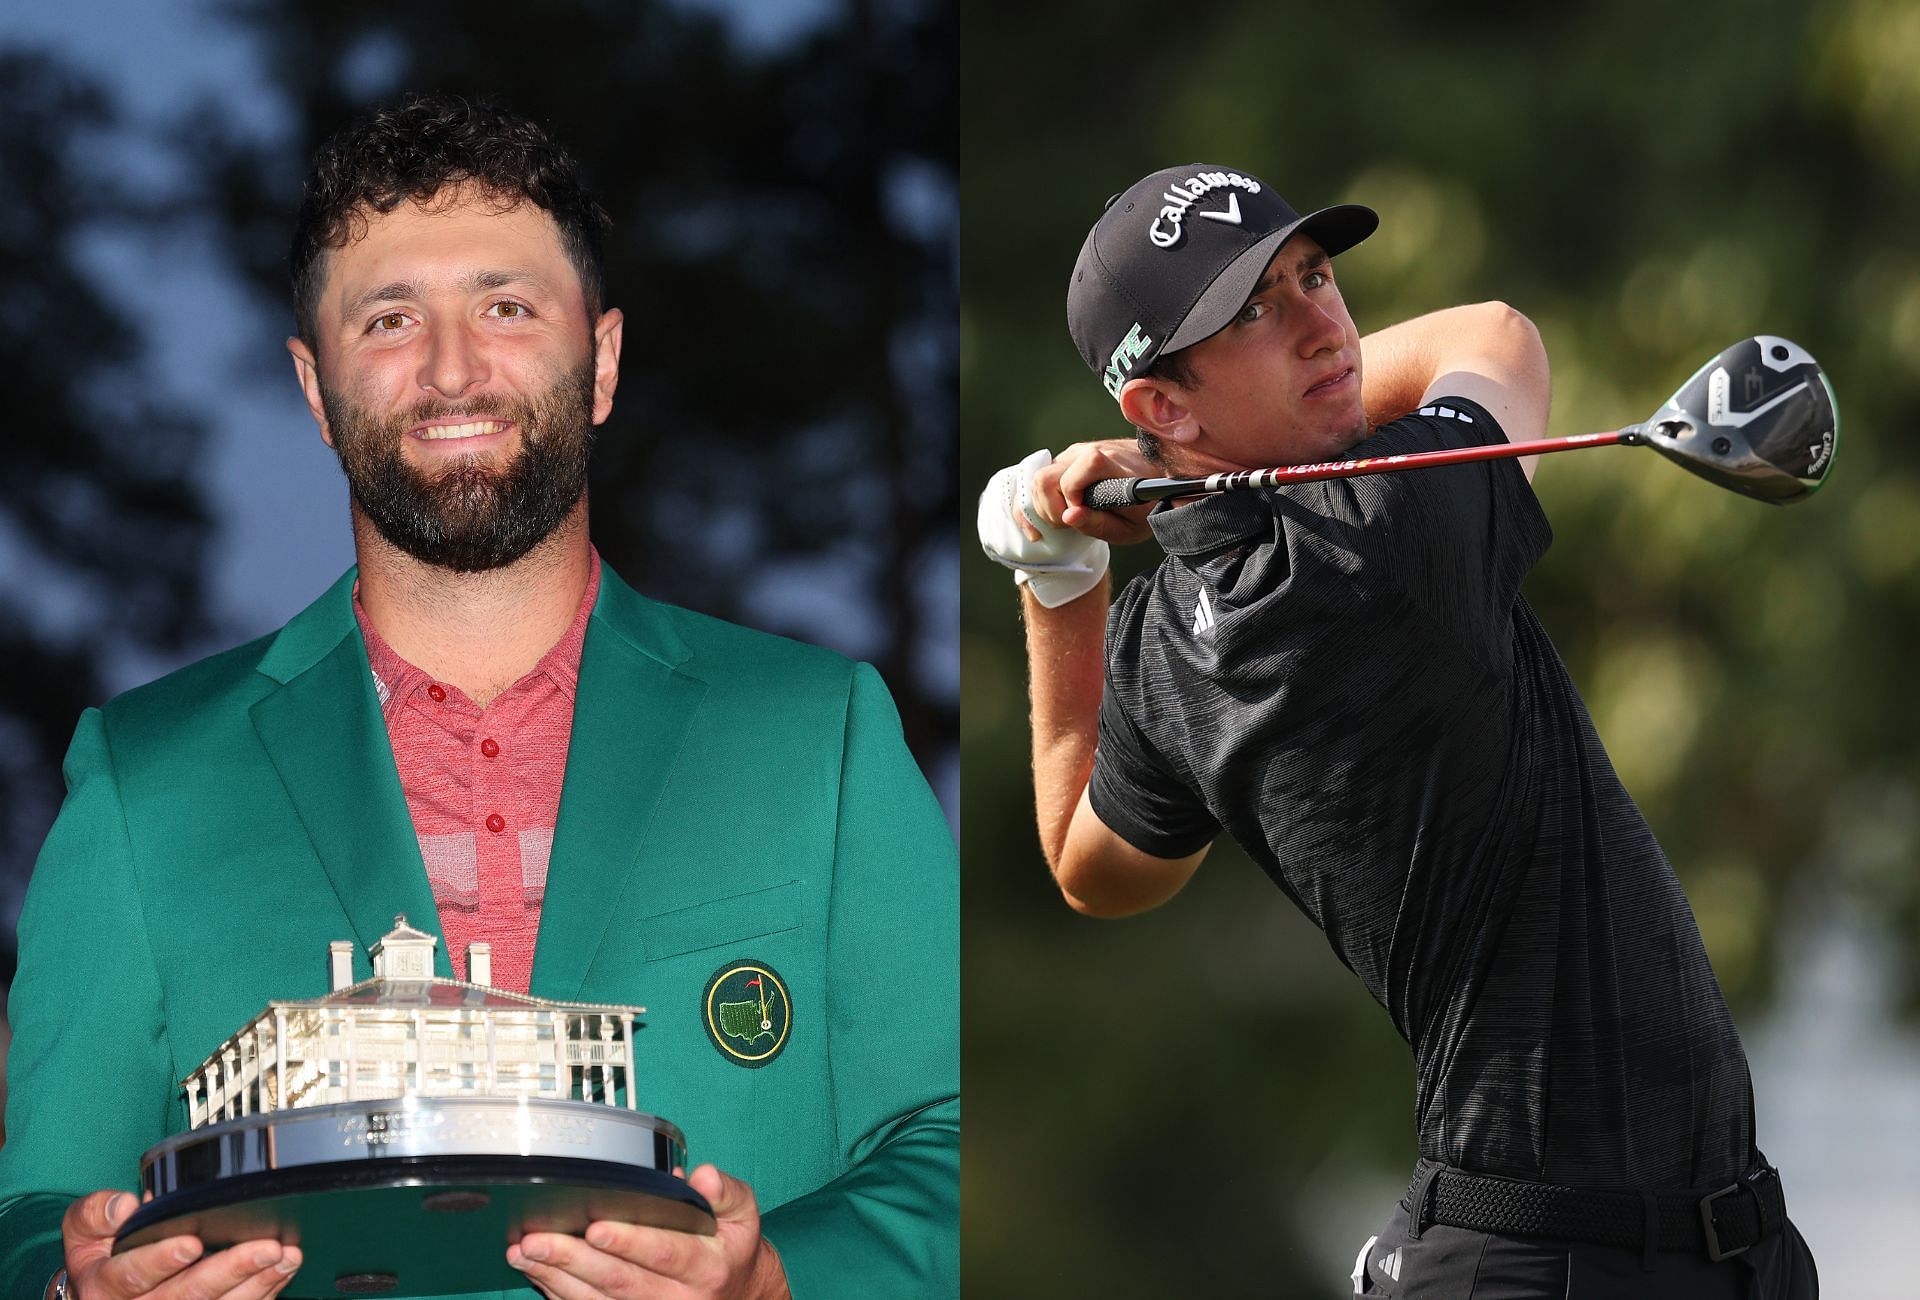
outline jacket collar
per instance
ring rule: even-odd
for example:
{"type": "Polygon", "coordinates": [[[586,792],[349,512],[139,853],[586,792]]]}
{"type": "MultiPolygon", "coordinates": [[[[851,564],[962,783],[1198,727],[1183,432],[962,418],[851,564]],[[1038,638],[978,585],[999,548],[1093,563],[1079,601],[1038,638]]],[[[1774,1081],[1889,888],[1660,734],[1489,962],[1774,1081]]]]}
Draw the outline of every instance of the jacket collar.
{"type": "MultiPolygon", "coordinates": [[[[358,566],[350,567],[328,590],[286,624],[270,642],[256,669],[284,685],[315,666],[349,637],[358,638],[358,627],[352,611],[352,599],[358,566]]],[[[603,562],[601,584],[589,627],[590,637],[595,623],[625,642],[632,650],[669,669],[684,663],[692,653],[673,625],[671,607],[637,593],[603,562]]]]}

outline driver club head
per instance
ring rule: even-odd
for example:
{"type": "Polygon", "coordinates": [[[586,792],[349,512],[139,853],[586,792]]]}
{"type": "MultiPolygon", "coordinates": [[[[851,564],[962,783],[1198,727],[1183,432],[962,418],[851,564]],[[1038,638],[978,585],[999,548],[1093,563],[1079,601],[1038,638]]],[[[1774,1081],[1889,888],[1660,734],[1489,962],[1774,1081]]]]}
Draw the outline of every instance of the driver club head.
{"type": "Polygon", "coordinates": [[[1732,345],[1702,367],[1645,423],[1624,431],[1622,440],[1643,443],[1690,471],[1725,488],[1774,504],[1786,504],[1808,496],[1823,484],[1834,462],[1839,430],[1838,406],[1823,370],[1808,352],[1785,338],[1761,334],[1732,345]]]}

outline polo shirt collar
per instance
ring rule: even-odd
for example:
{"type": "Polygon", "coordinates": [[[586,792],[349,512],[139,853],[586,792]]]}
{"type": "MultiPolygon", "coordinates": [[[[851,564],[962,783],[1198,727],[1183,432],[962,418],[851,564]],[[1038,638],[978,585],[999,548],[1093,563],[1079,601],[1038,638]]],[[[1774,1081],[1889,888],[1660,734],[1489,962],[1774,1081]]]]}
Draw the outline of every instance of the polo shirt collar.
{"type": "Polygon", "coordinates": [[[1204,497],[1179,506],[1167,501],[1155,506],[1147,520],[1163,551],[1172,555],[1189,556],[1216,550],[1259,534],[1270,534],[1274,528],[1274,512],[1268,491],[1245,490],[1204,497]]]}
{"type": "MultiPolygon", "coordinates": [[[[545,676],[571,700],[577,696],[580,667],[588,622],[595,606],[601,583],[602,564],[597,548],[590,547],[590,572],[579,606],[567,630],[530,671],[502,693],[503,697],[535,678],[545,676]]],[[[366,645],[368,658],[383,711],[389,709],[389,701],[404,700],[433,683],[429,674],[404,659],[386,642],[368,618],[358,598],[358,578],[353,583],[352,608],[366,645]]]]}

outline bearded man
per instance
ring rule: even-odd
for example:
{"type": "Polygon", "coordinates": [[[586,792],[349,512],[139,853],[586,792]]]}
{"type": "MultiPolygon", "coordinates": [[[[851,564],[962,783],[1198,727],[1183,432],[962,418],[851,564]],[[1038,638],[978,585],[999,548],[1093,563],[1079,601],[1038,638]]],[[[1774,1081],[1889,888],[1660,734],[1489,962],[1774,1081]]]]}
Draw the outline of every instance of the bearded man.
{"type": "Polygon", "coordinates": [[[957,873],[952,836],[906,747],[887,691],[869,667],[649,600],[624,585],[590,545],[586,484],[592,433],[612,412],[623,314],[602,304],[601,212],[566,155],[532,121],[456,99],[417,98],[354,123],[316,155],[291,256],[298,334],[287,342],[306,402],[348,478],[357,566],[282,630],[127,694],[82,717],[66,765],[69,795],[37,865],[20,926],[5,1148],[0,1148],[0,1293],[81,1297],[272,1297],[299,1275],[299,1247],[261,1240],[214,1251],[187,1235],[110,1253],[142,1151],[187,1126],[178,1080],[269,1001],[325,993],[324,942],[353,935],[363,953],[403,913],[439,937],[436,974],[465,979],[468,943],[490,943],[492,986],[558,1000],[652,1005],[634,1051],[643,1107],[674,1119],[705,1159],[688,1180],[715,1208],[716,1237],[600,1221],[580,1236],[529,1232],[504,1257],[548,1297],[957,1295],[957,873]],[[740,1051],[707,1030],[702,1005],[729,967],[750,957],[790,994],[777,1049],[740,1051]],[[914,1015],[898,1015],[899,989],[914,989],[914,1015]]]}

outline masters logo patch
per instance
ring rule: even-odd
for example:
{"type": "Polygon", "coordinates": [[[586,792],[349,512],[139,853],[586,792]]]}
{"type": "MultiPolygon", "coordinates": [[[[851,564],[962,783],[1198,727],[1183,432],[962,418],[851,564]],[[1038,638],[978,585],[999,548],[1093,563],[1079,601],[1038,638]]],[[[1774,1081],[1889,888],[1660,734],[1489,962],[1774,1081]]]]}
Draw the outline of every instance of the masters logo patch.
{"type": "Polygon", "coordinates": [[[790,1034],[792,1010],[787,989],[781,978],[765,963],[741,959],[725,964],[707,983],[703,999],[703,1018],[709,1038],[724,1057],[747,1068],[760,1068],[782,1053],[790,1034]]]}

